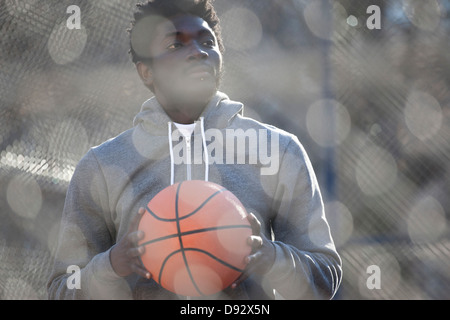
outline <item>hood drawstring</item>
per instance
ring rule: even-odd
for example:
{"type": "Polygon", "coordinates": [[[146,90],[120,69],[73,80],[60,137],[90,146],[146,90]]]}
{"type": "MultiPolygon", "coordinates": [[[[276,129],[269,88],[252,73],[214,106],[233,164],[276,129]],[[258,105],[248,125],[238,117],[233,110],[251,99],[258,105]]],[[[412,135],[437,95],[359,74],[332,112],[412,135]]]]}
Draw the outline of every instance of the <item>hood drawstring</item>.
{"type": "Polygon", "coordinates": [[[204,152],[205,170],[205,181],[208,181],[209,177],[209,160],[207,147],[206,143],[206,139],[204,127],[204,117],[202,117],[200,118],[201,124],[201,131],[203,146],[204,152]]]}
{"type": "Polygon", "coordinates": [[[172,122],[168,122],[168,131],[169,147],[171,166],[171,171],[170,184],[173,185],[174,183],[174,157],[173,152],[172,133],[172,122]]]}
{"type": "MultiPolygon", "coordinates": [[[[207,150],[206,137],[204,127],[204,117],[200,117],[200,123],[202,140],[203,150],[205,165],[205,181],[208,181],[209,177],[209,159],[207,150]]],[[[171,169],[170,184],[173,185],[174,183],[174,174],[175,176],[174,167],[174,156],[173,152],[172,131],[172,123],[170,120],[168,123],[168,128],[169,150],[170,156],[171,166],[170,164],[171,169]]]]}

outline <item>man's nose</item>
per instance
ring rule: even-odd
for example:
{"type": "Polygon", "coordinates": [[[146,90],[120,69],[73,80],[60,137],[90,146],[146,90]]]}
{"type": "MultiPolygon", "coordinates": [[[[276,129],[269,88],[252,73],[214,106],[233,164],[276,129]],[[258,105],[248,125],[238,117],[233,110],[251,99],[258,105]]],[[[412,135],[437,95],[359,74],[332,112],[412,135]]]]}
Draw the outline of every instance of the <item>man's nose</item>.
{"type": "Polygon", "coordinates": [[[197,42],[193,41],[194,42],[190,45],[189,52],[188,60],[201,59],[205,59],[209,56],[208,54],[197,42]]]}

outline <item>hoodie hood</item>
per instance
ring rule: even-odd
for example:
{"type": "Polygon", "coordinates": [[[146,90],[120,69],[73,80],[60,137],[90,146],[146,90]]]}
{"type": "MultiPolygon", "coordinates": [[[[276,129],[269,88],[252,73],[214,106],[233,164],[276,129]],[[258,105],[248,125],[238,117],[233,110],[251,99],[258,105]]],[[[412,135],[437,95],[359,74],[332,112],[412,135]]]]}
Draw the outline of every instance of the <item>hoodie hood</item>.
{"type": "MultiPolygon", "coordinates": [[[[213,97],[205,108],[200,117],[204,119],[204,123],[205,129],[212,128],[222,129],[228,126],[237,114],[243,115],[243,104],[235,101],[231,101],[227,95],[218,91],[213,97]]],[[[166,113],[163,108],[155,97],[153,97],[143,103],[140,111],[134,119],[134,126],[141,125],[144,130],[153,135],[159,135],[157,136],[167,135],[167,125],[169,122],[173,122],[166,113]]]]}
{"type": "MultiPolygon", "coordinates": [[[[169,155],[170,157],[170,185],[174,184],[175,178],[175,166],[173,146],[173,122],[155,97],[152,97],[143,104],[141,110],[134,119],[134,124],[137,129],[134,135],[134,141],[139,142],[135,146],[139,145],[141,150],[148,150],[144,153],[152,154],[150,145],[148,143],[146,137],[148,135],[152,136],[167,137],[169,155]]],[[[243,104],[236,102],[230,100],[227,95],[221,92],[217,92],[207,105],[196,122],[197,126],[194,132],[201,140],[203,149],[202,156],[204,159],[204,180],[208,182],[209,170],[209,163],[206,139],[205,130],[212,128],[217,129],[223,129],[229,126],[237,114],[243,115],[243,104]]],[[[187,164],[188,172],[190,171],[190,164],[187,164]]],[[[190,145],[190,140],[184,142],[190,145]]],[[[187,180],[191,179],[189,174],[187,180]]]]}

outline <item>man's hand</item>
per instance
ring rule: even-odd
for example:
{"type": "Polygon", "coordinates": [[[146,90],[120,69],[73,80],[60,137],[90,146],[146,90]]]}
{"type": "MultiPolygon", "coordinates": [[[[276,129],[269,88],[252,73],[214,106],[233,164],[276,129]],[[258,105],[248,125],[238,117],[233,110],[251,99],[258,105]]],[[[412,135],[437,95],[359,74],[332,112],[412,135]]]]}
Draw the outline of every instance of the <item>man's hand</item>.
{"type": "Polygon", "coordinates": [[[131,220],[127,234],[115,245],[113,247],[110,252],[110,258],[112,266],[117,275],[124,277],[129,275],[133,272],[145,278],[150,279],[151,275],[142,265],[138,257],[145,252],[145,247],[141,246],[138,246],[138,241],[144,237],[144,232],[137,230],[141,216],[145,213],[144,208],[140,208],[135,216],[131,220]]]}
{"type": "Polygon", "coordinates": [[[275,258],[275,248],[272,242],[265,235],[261,233],[261,224],[254,214],[250,213],[247,217],[252,229],[252,235],[248,238],[247,242],[252,248],[251,254],[245,258],[246,260],[247,266],[245,270],[242,274],[230,287],[234,289],[242,282],[252,274],[262,275],[268,272],[273,265],[275,258]]]}

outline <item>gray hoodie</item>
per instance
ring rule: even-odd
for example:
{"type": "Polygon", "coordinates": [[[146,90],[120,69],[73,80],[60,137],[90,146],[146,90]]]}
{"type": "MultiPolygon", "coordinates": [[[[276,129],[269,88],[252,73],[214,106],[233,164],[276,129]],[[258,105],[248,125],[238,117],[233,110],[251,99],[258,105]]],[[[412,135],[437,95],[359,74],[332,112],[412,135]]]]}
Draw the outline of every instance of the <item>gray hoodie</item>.
{"type": "Polygon", "coordinates": [[[221,185],[236,195],[249,212],[254,213],[262,223],[262,230],[268,238],[273,240],[276,250],[276,259],[268,273],[263,276],[252,275],[234,289],[228,288],[216,295],[202,298],[252,299],[283,298],[287,299],[318,298],[328,299],[334,296],[340,284],[342,275],[341,261],[331,237],[318,184],[310,160],[296,136],[243,116],[243,105],[232,101],[219,91],[204,110],[189,142],[180,134],[156,99],[152,98],[145,102],[135,120],[132,128],[92,149],[83,157],[77,166],[67,192],[54,266],[48,284],[49,299],[173,299],[182,298],[160,287],[156,282],[133,275],[123,278],[115,274],[109,259],[110,250],[127,231],[130,218],[161,190],[173,183],[189,179],[207,180],[221,185]]]}

